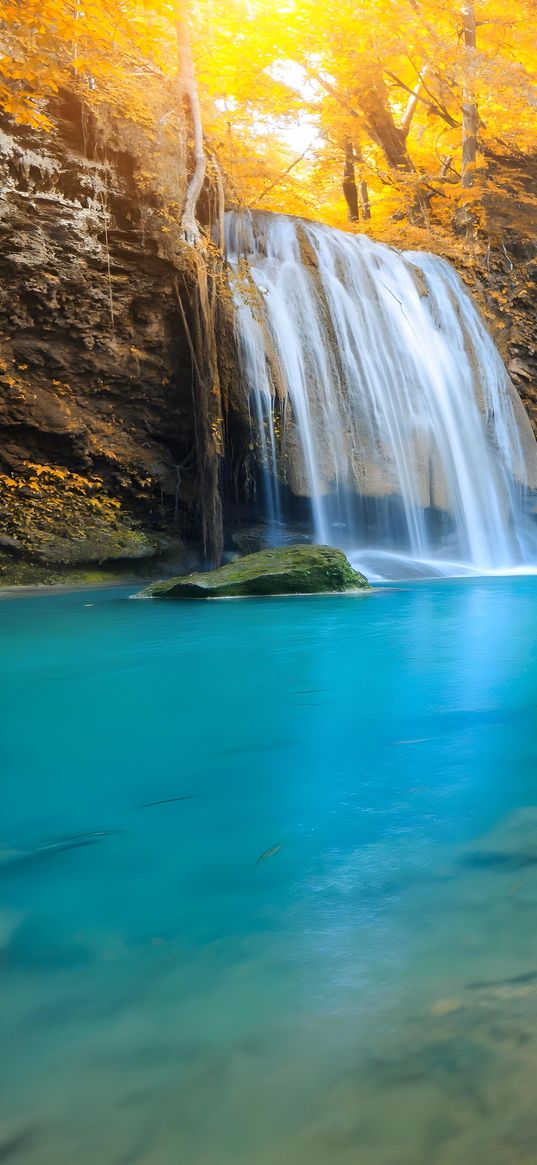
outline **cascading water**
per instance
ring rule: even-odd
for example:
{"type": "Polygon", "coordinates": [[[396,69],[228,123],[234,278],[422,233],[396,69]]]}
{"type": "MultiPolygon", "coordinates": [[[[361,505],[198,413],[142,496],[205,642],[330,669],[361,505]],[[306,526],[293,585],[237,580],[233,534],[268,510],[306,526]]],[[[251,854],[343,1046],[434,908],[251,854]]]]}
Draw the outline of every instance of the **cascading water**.
{"type": "Polygon", "coordinates": [[[288,483],[292,494],[309,498],[315,539],[343,546],[371,577],[504,571],[537,564],[537,538],[528,511],[531,491],[537,489],[537,447],[527,418],[495,346],[456,273],[447,262],[428,254],[399,252],[368,239],[284,216],[232,214],[227,216],[227,248],[236,304],[236,329],[243,380],[249,391],[263,470],[266,513],[275,537],[282,520],[281,481],[288,483]]]}

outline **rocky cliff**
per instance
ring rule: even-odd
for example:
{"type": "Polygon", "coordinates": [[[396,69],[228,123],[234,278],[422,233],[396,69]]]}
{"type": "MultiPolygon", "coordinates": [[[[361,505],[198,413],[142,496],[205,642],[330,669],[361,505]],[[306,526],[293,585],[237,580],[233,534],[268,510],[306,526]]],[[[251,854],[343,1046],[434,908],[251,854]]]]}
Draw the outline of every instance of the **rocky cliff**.
{"type": "Polygon", "coordinates": [[[487,156],[487,175],[491,191],[485,201],[485,227],[477,251],[446,247],[439,249],[447,258],[451,258],[475,297],[504,360],[537,436],[537,229],[534,201],[537,184],[537,157],[519,154],[515,150],[510,154],[487,156]]]}
{"type": "MultiPolygon", "coordinates": [[[[2,123],[0,142],[0,358],[0,578],[51,578],[57,570],[82,564],[147,559],[165,550],[180,553],[180,539],[196,539],[199,526],[191,356],[178,304],[178,292],[189,302],[188,268],[181,269],[180,257],[167,255],[163,193],[143,186],[136,172],[136,143],[130,140],[128,127],[89,121],[78,103],[67,101],[58,104],[56,129],[48,135],[2,123]]],[[[175,182],[178,201],[185,171],[178,137],[175,155],[168,145],[163,181],[175,182]]]]}

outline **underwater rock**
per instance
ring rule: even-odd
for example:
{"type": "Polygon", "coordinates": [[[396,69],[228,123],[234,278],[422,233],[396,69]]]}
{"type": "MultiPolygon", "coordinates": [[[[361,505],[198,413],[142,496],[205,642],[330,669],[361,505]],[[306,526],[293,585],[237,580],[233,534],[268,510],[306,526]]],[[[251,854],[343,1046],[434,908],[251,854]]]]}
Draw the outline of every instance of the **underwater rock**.
{"type": "Polygon", "coordinates": [[[0,1162],[6,1162],[13,1159],[21,1153],[28,1149],[35,1138],[35,1132],[30,1129],[24,1129],[10,1137],[0,1142],[0,1162]]]}
{"type": "Polygon", "coordinates": [[[13,934],[10,942],[4,953],[4,961],[11,969],[38,974],[45,972],[87,967],[93,962],[93,954],[89,944],[83,937],[62,931],[56,918],[44,916],[26,917],[13,934]]]}
{"type": "Polygon", "coordinates": [[[352,568],[342,551],[326,546],[294,546],[274,548],[250,555],[212,571],[188,575],[148,585],[138,596],[145,598],[213,598],[229,596],[261,596],[350,591],[368,588],[367,578],[352,568]]]}
{"type": "Polygon", "coordinates": [[[441,1017],[454,1014],[462,1010],[465,1006],[463,1001],[458,998],[457,997],[436,1000],[430,1007],[431,1014],[436,1017],[441,1017]]]}
{"type": "Polygon", "coordinates": [[[495,869],[499,871],[533,866],[537,865],[537,806],[530,805],[514,810],[503,818],[484,836],[476,841],[462,856],[462,860],[465,865],[487,869],[495,869]]]}

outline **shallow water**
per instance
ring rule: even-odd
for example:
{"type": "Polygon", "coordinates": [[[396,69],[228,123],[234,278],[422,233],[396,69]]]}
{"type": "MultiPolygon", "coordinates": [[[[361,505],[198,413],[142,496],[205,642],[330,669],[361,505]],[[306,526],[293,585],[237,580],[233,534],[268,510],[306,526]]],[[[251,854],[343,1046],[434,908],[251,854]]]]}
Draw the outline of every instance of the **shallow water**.
{"type": "Polygon", "coordinates": [[[418,582],[364,596],[177,604],[127,602],[127,591],[111,590],[5,600],[0,605],[1,644],[0,919],[0,1160],[23,1165],[282,1165],[534,1165],[536,1156],[537,980],[537,578],[418,582]],[[260,854],[282,847],[257,865],[260,854]]]}

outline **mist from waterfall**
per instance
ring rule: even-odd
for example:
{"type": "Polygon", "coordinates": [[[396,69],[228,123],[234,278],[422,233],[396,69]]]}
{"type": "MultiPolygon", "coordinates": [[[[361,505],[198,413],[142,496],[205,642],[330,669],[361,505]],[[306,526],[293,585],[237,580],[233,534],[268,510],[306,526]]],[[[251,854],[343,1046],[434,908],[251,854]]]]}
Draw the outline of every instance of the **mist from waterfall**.
{"type": "Polygon", "coordinates": [[[227,250],[236,307],[235,322],[242,378],[249,398],[261,472],[266,519],[276,542],[283,526],[282,482],[292,495],[309,499],[314,536],[318,542],[340,545],[373,578],[529,569],[537,562],[537,538],[529,511],[532,491],[537,490],[537,446],[525,413],[492,340],[455,270],[445,261],[427,253],[402,253],[363,237],[280,215],[234,213],[227,216],[227,250]]]}

